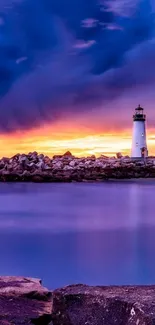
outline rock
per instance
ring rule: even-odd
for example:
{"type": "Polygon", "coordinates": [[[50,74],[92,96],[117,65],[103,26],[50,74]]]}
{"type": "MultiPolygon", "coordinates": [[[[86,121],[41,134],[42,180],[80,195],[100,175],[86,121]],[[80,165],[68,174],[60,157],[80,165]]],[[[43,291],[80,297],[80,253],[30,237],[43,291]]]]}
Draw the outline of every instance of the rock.
{"type": "Polygon", "coordinates": [[[101,155],[100,158],[104,159],[108,159],[110,158],[104,155],[101,155]]]}
{"type": "Polygon", "coordinates": [[[43,161],[39,160],[39,161],[36,165],[36,167],[40,169],[44,169],[45,167],[45,165],[43,161]]]}
{"type": "Polygon", "coordinates": [[[53,310],[52,315],[53,325],[124,325],[151,325],[155,324],[155,286],[147,286],[107,287],[91,287],[84,285],[73,285],[75,286],[70,286],[54,291],[53,296],[53,310]]]}
{"type": "Polygon", "coordinates": [[[39,325],[49,325],[51,321],[51,292],[45,288],[41,286],[40,280],[31,278],[9,277],[0,277],[0,324],[3,325],[39,325]]]}
{"type": "Polygon", "coordinates": [[[62,155],[54,155],[53,157],[54,161],[56,159],[61,159],[62,157],[62,155]]]}
{"type": "Polygon", "coordinates": [[[86,159],[94,160],[95,161],[96,160],[96,156],[95,155],[92,155],[86,159]]]}
{"type": "Polygon", "coordinates": [[[72,155],[70,151],[68,151],[62,156],[66,157],[64,156],[71,157],[72,157],[72,155]]]}
{"type": "Polygon", "coordinates": [[[1,160],[0,163],[0,169],[3,169],[5,165],[5,162],[1,160]]]}
{"type": "Polygon", "coordinates": [[[20,154],[18,153],[11,157],[12,160],[18,160],[20,156],[20,154]]]}
{"type": "Polygon", "coordinates": [[[126,159],[130,159],[131,158],[127,155],[122,158],[126,159]]]}
{"type": "Polygon", "coordinates": [[[136,164],[134,165],[139,166],[143,166],[144,165],[144,161],[138,161],[134,163],[136,164]]]}
{"type": "Polygon", "coordinates": [[[38,153],[35,151],[31,153],[31,156],[38,156],[38,153]]]}
{"type": "Polygon", "coordinates": [[[6,157],[3,157],[1,160],[2,163],[7,164],[9,163],[10,159],[6,157]]]}
{"type": "Polygon", "coordinates": [[[38,154],[35,150],[33,153],[29,153],[28,155],[28,159],[31,161],[36,162],[38,162],[38,154]]]}
{"type": "Polygon", "coordinates": [[[63,169],[63,170],[67,171],[68,170],[72,170],[74,168],[69,165],[65,165],[63,169]]]}
{"type": "Polygon", "coordinates": [[[40,175],[32,175],[31,177],[31,181],[34,182],[35,182],[39,183],[44,181],[43,177],[40,175]]]}
{"type": "Polygon", "coordinates": [[[93,287],[81,284],[64,287],[56,290],[52,292],[42,286],[39,279],[20,277],[0,277],[0,325],[155,325],[155,285],[147,286],[99,286],[93,287]]]}
{"type": "Polygon", "coordinates": [[[23,179],[30,179],[31,175],[31,174],[28,170],[24,170],[22,176],[23,177],[25,178],[23,179]]]}
{"type": "Polygon", "coordinates": [[[7,170],[7,171],[12,172],[14,168],[13,167],[12,165],[7,165],[7,168],[5,167],[7,170]]]}
{"type": "Polygon", "coordinates": [[[47,156],[45,156],[44,159],[45,164],[51,164],[51,159],[47,156]]]}
{"type": "Polygon", "coordinates": [[[44,156],[44,154],[39,154],[38,157],[39,160],[43,160],[44,156]]]}
{"type": "Polygon", "coordinates": [[[62,169],[63,168],[63,164],[62,161],[57,161],[53,162],[53,168],[56,169],[62,169]]]}
{"type": "Polygon", "coordinates": [[[51,170],[52,169],[51,166],[47,165],[44,165],[44,170],[51,170]]]}
{"type": "MultiPolygon", "coordinates": [[[[79,161],[78,167],[84,167],[85,165],[85,163],[81,161],[80,163],[79,161]]],[[[89,163],[90,163],[90,162],[89,161],[89,163]]]]}
{"type": "Polygon", "coordinates": [[[103,167],[103,163],[100,161],[95,161],[94,166],[95,167],[103,167]]]}
{"type": "Polygon", "coordinates": [[[121,167],[121,163],[122,162],[118,161],[114,163],[114,168],[118,168],[121,167]]]}
{"type": "Polygon", "coordinates": [[[121,153],[120,152],[116,154],[116,157],[119,159],[123,157],[121,153]]]}
{"type": "Polygon", "coordinates": [[[27,156],[24,154],[23,154],[19,156],[19,162],[22,162],[27,160],[27,156]]]}
{"type": "Polygon", "coordinates": [[[69,162],[69,166],[74,167],[78,164],[77,163],[76,160],[72,160],[69,162]]]}

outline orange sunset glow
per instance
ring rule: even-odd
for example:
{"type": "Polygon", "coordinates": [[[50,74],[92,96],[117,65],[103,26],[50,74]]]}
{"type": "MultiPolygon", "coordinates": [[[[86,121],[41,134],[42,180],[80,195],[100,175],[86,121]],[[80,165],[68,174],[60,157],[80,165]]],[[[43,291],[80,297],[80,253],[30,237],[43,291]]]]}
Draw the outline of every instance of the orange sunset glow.
{"type": "MultiPolygon", "coordinates": [[[[39,128],[23,132],[24,131],[20,131],[7,135],[2,134],[0,138],[0,157],[6,156],[10,157],[18,153],[26,153],[31,152],[35,150],[39,153],[42,153],[51,157],[58,154],[62,154],[69,150],[74,155],[80,157],[85,156],[96,155],[97,157],[102,154],[110,156],[114,155],[118,152],[122,152],[123,155],[130,155],[132,135],[132,129],[124,130],[119,130],[121,131],[115,130],[109,132],[102,130],[96,130],[85,128],[78,125],[72,126],[66,125],[62,125],[59,123],[55,123],[55,125],[45,125],[39,128]]],[[[148,130],[147,135],[148,143],[149,155],[155,155],[155,133],[153,133],[153,130],[148,130]]]]}

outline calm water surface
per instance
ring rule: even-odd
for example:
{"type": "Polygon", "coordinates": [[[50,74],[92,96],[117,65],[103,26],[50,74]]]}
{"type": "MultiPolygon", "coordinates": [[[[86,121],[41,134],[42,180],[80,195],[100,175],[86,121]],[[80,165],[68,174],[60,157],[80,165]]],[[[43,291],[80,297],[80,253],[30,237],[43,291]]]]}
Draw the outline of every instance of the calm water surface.
{"type": "Polygon", "coordinates": [[[42,278],[44,285],[51,289],[72,283],[86,283],[91,285],[100,284],[148,284],[155,283],[155,181],[151,181],[116,182],[87,184],[7,184],[0,184],[0,275],[22,275],[42,278]]]}

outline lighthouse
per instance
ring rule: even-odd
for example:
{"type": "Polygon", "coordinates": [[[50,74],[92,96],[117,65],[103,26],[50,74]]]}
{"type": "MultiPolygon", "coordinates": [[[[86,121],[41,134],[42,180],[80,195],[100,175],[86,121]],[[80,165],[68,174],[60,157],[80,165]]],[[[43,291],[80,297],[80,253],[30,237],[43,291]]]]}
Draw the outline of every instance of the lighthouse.
{"type": "Polygon", "coordinates": [[[143,158],[148,156],[147,144],[146,137],[146,127],[145,123],[146,119],[146,115],[144,114],[144,110],[140,105],[135,109],[135,113],[133,116],[133,127],[132,140],[132,144],[131,157],[134,158],[143,158]]]}

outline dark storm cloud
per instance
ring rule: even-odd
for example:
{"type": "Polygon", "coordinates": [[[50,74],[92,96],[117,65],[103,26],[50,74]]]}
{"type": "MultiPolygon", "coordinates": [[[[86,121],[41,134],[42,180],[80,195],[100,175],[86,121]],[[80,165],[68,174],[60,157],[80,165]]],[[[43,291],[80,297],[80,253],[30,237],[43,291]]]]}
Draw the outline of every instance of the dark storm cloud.
{"type": "Polygon", "coordinates": [[[27,128],[48,120],[52,120],[80,110],[89,110],[90,105],[95,105],[104,100],[108,101],[120,95],[126,89],[131,88],[134,82],[140,85],[142,82],[144,61],[148,67],[145,79],[147,83],[154,82],[153,72],[155,48],[154,43],[148,43],[154,36],[154,14],[149,0],[118,0],[116,5],[116,1],[80,0],[8,0],[4,1],[0,0],[0,122],[0,129],[7,132],[20,128],[27,128]]]}

